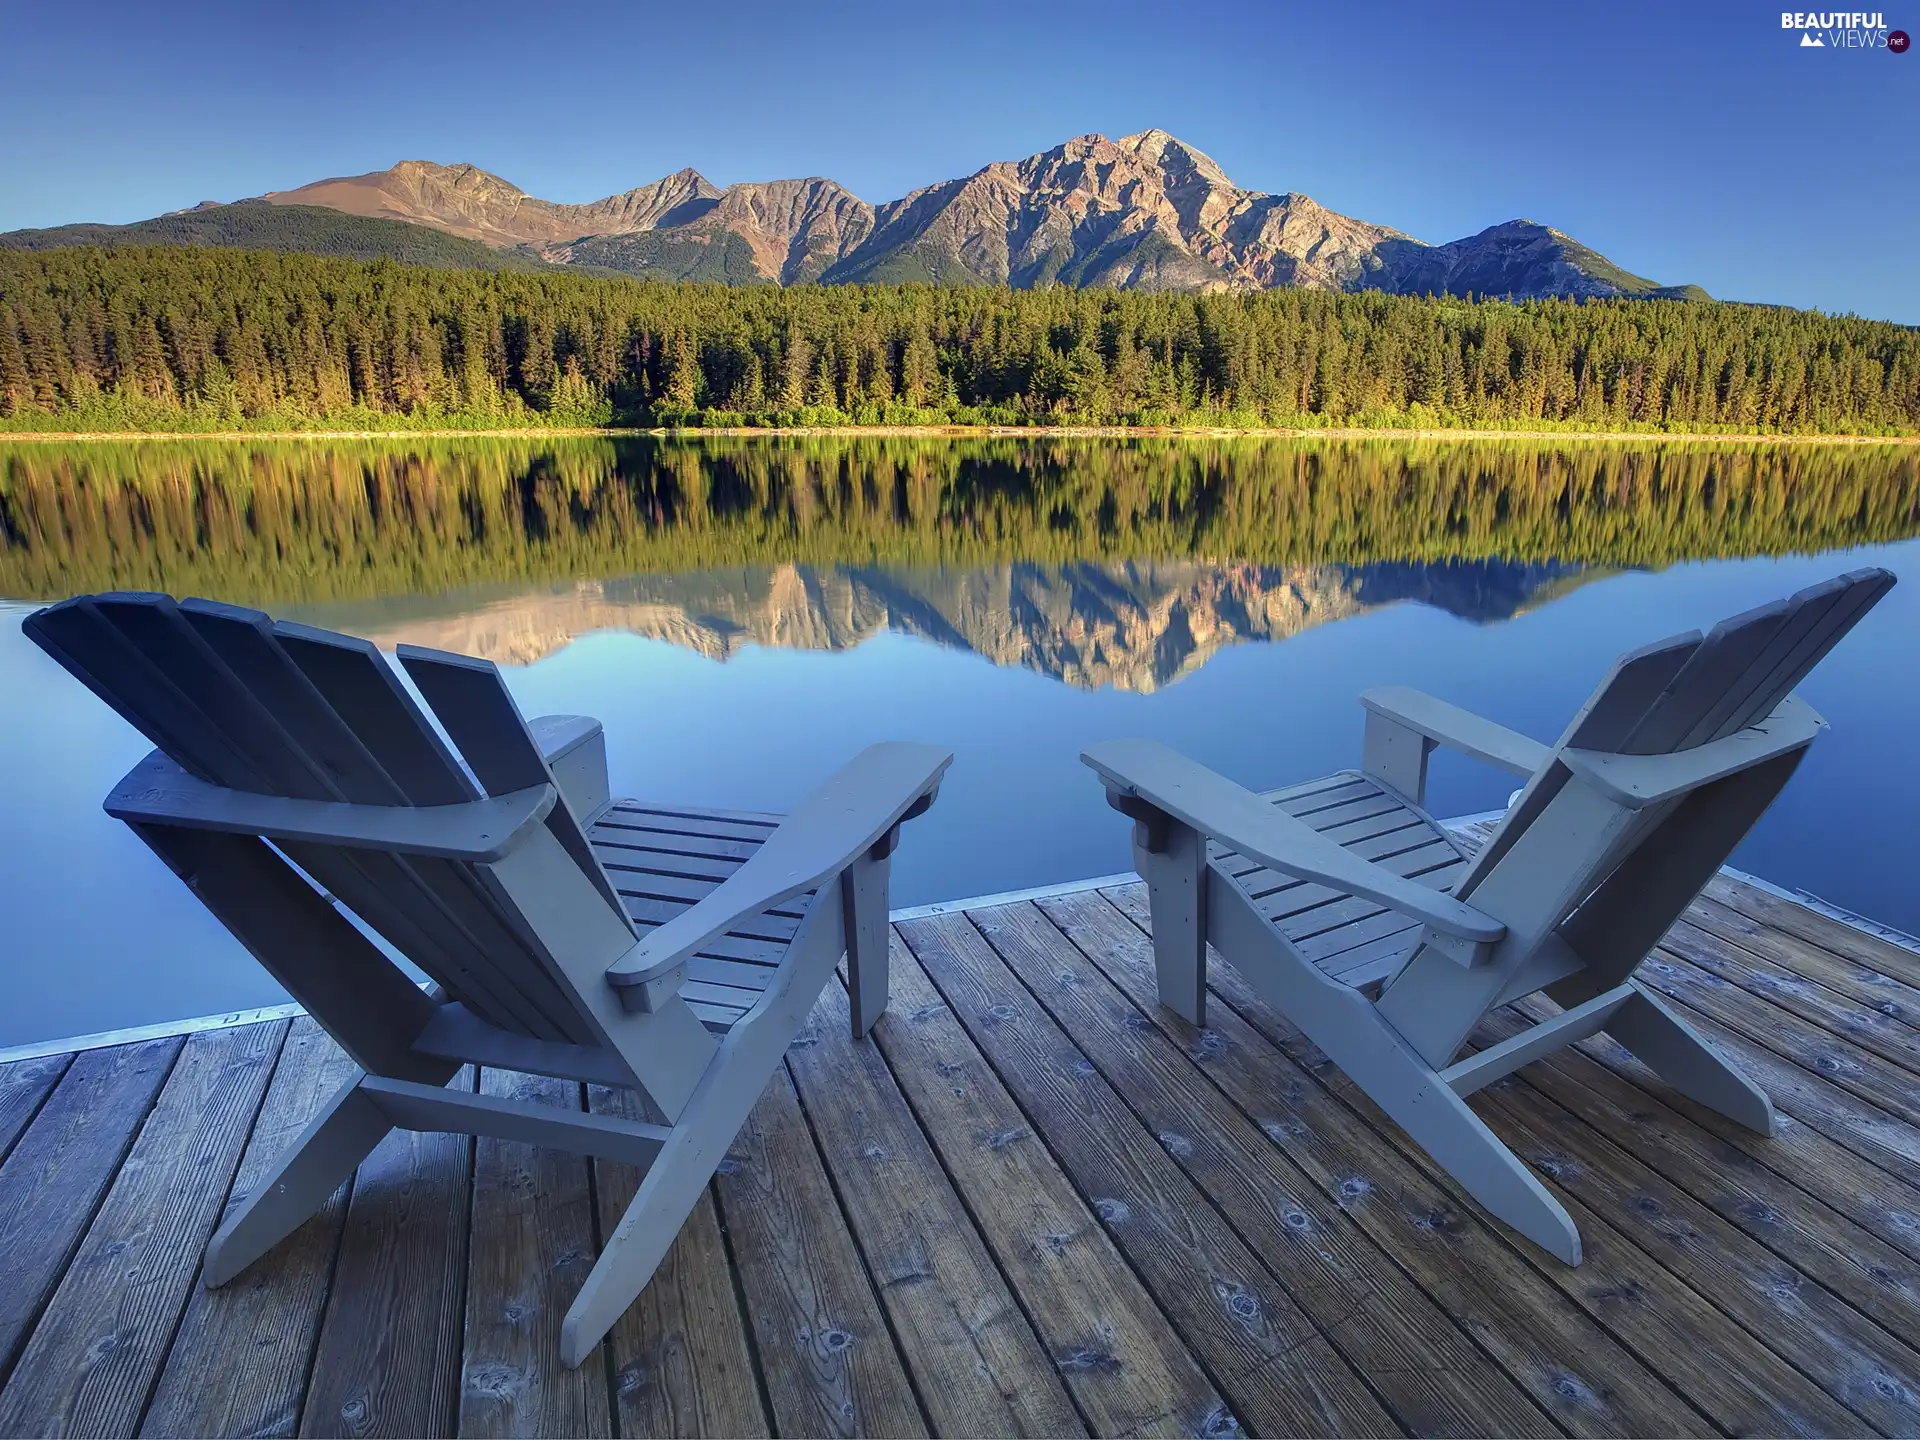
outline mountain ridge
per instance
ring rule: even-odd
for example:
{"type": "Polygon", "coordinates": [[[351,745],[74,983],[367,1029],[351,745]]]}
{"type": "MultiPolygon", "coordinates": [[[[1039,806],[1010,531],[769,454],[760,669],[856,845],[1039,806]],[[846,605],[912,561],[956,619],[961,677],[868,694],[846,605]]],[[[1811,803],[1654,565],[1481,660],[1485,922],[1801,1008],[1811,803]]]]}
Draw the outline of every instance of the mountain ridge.
{"type": "MultiPolygon", "coordinates": [[[[1262,192],[1238,187],[1211,156],[1164,130],[1150,129],[1114,140],[1091,132],[1021,159],[997,161],[875,206],[826,176],[716,186],[691,167],[582,205],[544,200],[475,164],[404,160],[384,171],[328,178],[233,205],[319,208],[371,221],[412,224],[532,260],[661,279],[750,284],[929,282],[1034,288],[1057,284],[1202,292],[1282,288],[1506,296],[1705,298],[1697,287],[1668,287],[1631,273],[1557,229],[1521,218],[1439,245],[1328,208],[1304,194],[1262,192]]],[[[219,206],[183,213],[217,215],[219,206]]]]}

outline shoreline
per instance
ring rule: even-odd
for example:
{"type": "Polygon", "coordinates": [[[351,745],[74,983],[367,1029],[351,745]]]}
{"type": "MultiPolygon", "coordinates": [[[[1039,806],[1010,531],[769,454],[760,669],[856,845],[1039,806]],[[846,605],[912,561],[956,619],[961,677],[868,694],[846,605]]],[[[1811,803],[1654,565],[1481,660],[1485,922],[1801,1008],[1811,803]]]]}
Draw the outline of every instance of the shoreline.
{"type": "Polygon", "coordinates": [[[1627,443],[1877,445],[1920,446],[1920,435],[1792,434],[1579,430],[1495,430],[1448,428],[1277,428],[1070,426],[954,426],[717,427],[711,428],[644,427],[163,432],[0,432],[0,444],[216,441],[599,438],[677,438],[828,437],[950,439],[1279,439],[1495,441],[1499,440],[1627,443]]]}

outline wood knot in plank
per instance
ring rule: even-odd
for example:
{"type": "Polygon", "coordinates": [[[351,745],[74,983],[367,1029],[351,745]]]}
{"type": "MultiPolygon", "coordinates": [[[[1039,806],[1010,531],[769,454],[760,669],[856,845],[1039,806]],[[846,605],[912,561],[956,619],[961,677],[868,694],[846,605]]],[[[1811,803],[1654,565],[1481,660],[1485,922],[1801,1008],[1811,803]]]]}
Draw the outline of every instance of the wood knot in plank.
{"type": "Polygon", "coordinates": [[[1237,1282],[1228,1280],[1216,1280],[1214,1288],[1226,1314],[1244,1327],[1254,1327],[1264,1322],[1264,1309],[1258,1297],[1237,1282]]]}
{"type": "Polygon", "coordinates": [[[1186,1051],[1195,1062],[1204,1062],[1218,1057],[1226,1052],[1228,1048],[1226,1039],[1218,1032],[1209,1028],[1200,1030],[1186,1051]]]}
{"type": "Polygon", "coordinates": [[[1055,1356],[1055,1363],[1063,1373],[1087,1373],[1116,1374],[1123,1368],[1120,1360],[1105,1346],[1075,1346],[1055,1356]]]}
{"type": "Polygon", "coordinates": [[[467,1372],[466,1387],[469,1393],[504,1404],[511,1401],[526,1388],[526,1374],[518,1367],[498,1361],[489,1361],[471,1366],[467,1372]]]}
{"type": "Polygon", "coordinates": [[[1589,1408],[1604,1408],[1601,1404],[1598,1394],[1579,1377],[1569,1372],[1559,1372],[1551,1378],[1551,1389],[1560,1399],[1589,1408]]]}
{"type": "Polygon", "coordinates": [[[1236,1417],[1222,1405],[1216,1405],[1199,1418],[1198,1424],[1192,1426],[1190,1432],[1204,1440],[1220,1440],[1242,1434],[1241,1427],[1236,1417]]]}
{"type": "Polygon", "coordinates": [[[1297,1206],[1286,1206],[1280,1210],[1280,1217],[1284,1226],[1293,1233],[1303,1235],[1311,1234],[1316,1228],[1316,1221],[1307,1211],[1297,1206]]]}
{"type": "Polygon", "coordinates": [[[818,1350],[825,1355],[837,1355],[845,1353],[855,1345],[857,1338],[853,1331],[843,1326],[832,1325],[820,1329],[815,1336],[818,1350]]]}

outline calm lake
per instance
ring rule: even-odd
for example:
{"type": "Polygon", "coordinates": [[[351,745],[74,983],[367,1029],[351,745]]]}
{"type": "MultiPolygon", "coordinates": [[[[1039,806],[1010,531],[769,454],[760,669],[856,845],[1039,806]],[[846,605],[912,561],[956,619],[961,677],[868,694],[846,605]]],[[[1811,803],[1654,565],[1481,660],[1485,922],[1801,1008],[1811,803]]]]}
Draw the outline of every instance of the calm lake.
{"type": "MultiPolygon", "coordinates": [[[[212,596],[394,644],[409,641],[495,659],[528,715],[565,711],[604,719],[616,793],[672,802],[781,811],[869,741],[901,737],[946,745],[958,755],[936,809],[907,828],[894,867],[897,906],[1126,870],[1128,830],[1076,756],[1090,740],[1132,734],[1158,737],[1261,789],[1358,763],[1365,686],[1408,683],[1550,741],[1618,653],[1864,564],[1885,565],[1904,580],[1801,689],[1833,725],[1734,863],[1909,931],[1920,931],[1920,775],[1911,738],[1920,703],[1920,453],[1909,447],[1218,441],[913,440],[849,438],[674,441],[631,439],[0,445],[0,915],[0,1046],[280,1001],[278,989],[99,802],[148,744],[21,636],[18,623],[37,603],[115,587],[212,596]]],[[[1428,802],[1443,816],[1500,806],[1516,781],[1442,752],[1428,802]]]]}

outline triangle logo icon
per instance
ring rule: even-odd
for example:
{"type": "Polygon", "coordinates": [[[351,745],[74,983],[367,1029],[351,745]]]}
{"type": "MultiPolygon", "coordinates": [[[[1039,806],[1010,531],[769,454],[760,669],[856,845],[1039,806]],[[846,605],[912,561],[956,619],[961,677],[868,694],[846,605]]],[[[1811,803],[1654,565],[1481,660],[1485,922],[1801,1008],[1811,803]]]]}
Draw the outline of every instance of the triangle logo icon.
{"type": "Polygon", "coordinates": [[[1800,43],[1800,48],[1825,48],[1823,40],[1809,33],[1803,33],[1800,43]]]}

